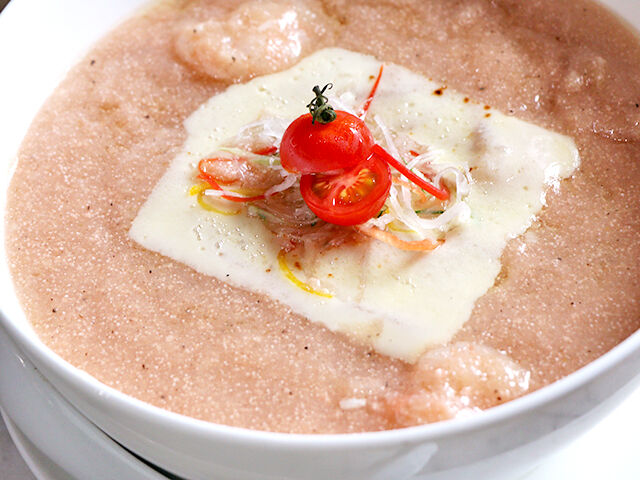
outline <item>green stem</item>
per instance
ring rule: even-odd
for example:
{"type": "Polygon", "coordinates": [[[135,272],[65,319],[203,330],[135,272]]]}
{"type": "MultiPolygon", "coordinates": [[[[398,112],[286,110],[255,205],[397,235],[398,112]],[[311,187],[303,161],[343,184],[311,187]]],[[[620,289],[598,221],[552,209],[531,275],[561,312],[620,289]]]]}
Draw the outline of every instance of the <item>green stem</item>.
{"type": "Polygon", "coordinates": [[[331,122],[336,119],[336,113],[331,105],[329,105],[327,97],[323,95],[326,90],[332,88],[333,84],[327,84],[321,89],[316,85],[312,89],[316,96],[307,106],[312,116],[312,123],[318,122],[322,124],[326,124],[331,122]]]}

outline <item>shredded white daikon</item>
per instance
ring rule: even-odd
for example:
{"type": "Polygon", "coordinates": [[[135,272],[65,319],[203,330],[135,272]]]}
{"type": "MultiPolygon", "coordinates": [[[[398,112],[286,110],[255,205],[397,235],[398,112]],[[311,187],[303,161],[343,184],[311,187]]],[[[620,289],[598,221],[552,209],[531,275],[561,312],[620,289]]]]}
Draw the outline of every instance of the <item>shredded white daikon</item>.
{"type": "Polygon", "coordinates": [[[442,165],[436,165],[440,169],[433,180],[433,184],[439,185],[444,176],[449,173],[453,173],[455,177],[457,198],[461,198],[468,195],[470,192],[470,186],[471,180],[468,172],[462,172],[459,168],[452,165],[442,165]]]}
{"type": "Polygon", "coordinates": [[[407,168],[412,171],[414,168],[418,168],[426,164],[430,164],[437,158],[438,154],[436,151],[430,149],[426,152],[417,156],[407,163],[407,168]]]}
{"type": "Polygon", "coordinates": [[[263,166],[278,170],[282,168],[280,162],[279,156],[271,155],[264,155],[256,154],[241,148],[233,147],[219,147],[218,151],[226,152],[241,158],[245,158],[251,162],[263,166]]]}
{"type": "MultiPolygon", "coordinates": [[[[403,158],[400,154],[398,149],[394,142],[392,134],[379,115],[375,115],[374,118],[375,123],[377,124],[382,134],[390,154],[397,159],[403,163],[407,164],[403,158]]],[[[427,180],[424,174],[420,171],[414,168],[407,165],[407,168],[411,169],[414,174],[425,180],[427,180]]],[[[421,155],[418,157],[422,157],[419,162],[419,165],[426,163],[427,157],[423,157],[423,155],[427,155],[428,151],[427,153],[421,155]]],[[[403,178],[407,178],[402,175],[401,176],[403,178]]]]}
{"type": "Polygon", "coordinates": [[[296,183],[297,179],[297,175],[293,174],[287,174],[284,179],[284,181],[279,184],[273,186],[266,190],[264,194],[266,198],[279,192],[284,191],[292,187],[296,183]]]}
{"type": "Polygon", "coordinates": [[[406,193],[407,189],[402,188],[398,189],[393,185],[390,191],[388,200],[390,213],[412,230],[414,230],[422,239],[430,237],[432,232],[435,230],[443,231],[452,226],[453,221],[463,222],[468,220],[470,216],[470,210],[468,206],[465,202],[461,201],[445,209],[444,213],[433,219],[427,219],[419,217],[416,213],[411,203],[411,199],[407,197],[406,193]]]}
{"type": "Polygon", "coordinates": [[[356,100],[355,95],[351,92],[345,92],[339,96],[333,96],[329,98],[329,102],[334,108],[334,110],[340,110],[356,115],[356,100]]]}
{"type": "Polygon", "coordinates": [[[204,195],[214,197],[220,197],[225,196],[237,198],[241,199],[246,198],[248,197],[231,191],[227,191],[211,189],[208,189],[204,191],[204,195]]]}
{"type": "MultiPolygon", "coordinates": [[[[379,228],[383,228],[394,219],[398,220],[422,239],[433,236],[434,231],[444,231],[452,227],[454,222],[466,222],[470,216],[470,207],[462,200],[470,191],[470,178],[467,172],[461,171],[458,167],[447,164],[436,164],[431,162],[437,157],[438,152],[430,150],[417,156],[407,163],[407,168],[412,169],[427,165],[438,170],[433,180],[434,185],[439,185],[443,177],[453,174],[455,181],[455,202],[449,204],[444,208],[444,212],[435,218],[422,218],[416,212],[413,205],[412,191],[404,185],[392,185],[387,202],[389,213],[377,219],[370,220],[367,224],[379,228]]],[[[379,115],[375,115],[374,120],[382,134],[390,154],[403,161],[398,149],[394,142],[392,134],[379,115]]],[[[420,171],[415,171],[416,174],[424,178],[420,171]]]]}
{"type": "Polygon", "coordinates": [[[397,159],[402,160],[398,150],[393,140],[392,136],[390,132],[378,114],[373,117],[376,124],[377,124],[382,134],[390,154],[397,159]]]}
{"type": "Polygon", "coordinates": [[[265,119],[245,125],[241,129],[236,136],[239,141],[250,139],[262,140],[266,143],[270,143],[270,140],[274,140],[276,146],[279,146],[285,131],[291,123],[291,119],[275,118],[265,118],[265,119]]]}
{"type": "Polygon", "coordinates": [[[373,218],[369,220],[365,223],[366,226],[370,226],[380,228],[378,229],[384,230],[388,224],[394,221],[394,216],[390,214],[385,214],[377,218],[373,218]]]}
{"type": "MultiPolygon", "coordinates": [[[[470,216],[470,209],[463,199],[470,193],[471,176],[459,167],[445,163],[435,163],[441,152],[429,149],[424,153],[416,156],[406,163],[407,167],[422,178],[426,177],[418,168],[427,166],[437,173],[432,181],[437,185],[445,178],[455,179],[455,198],[443,207],[444,212],[433,218],[424,218],[417,214],[413,205],[413,194],[410,188],[404,184],[392,185],[386,202],[387,210],[381,217],[369,219],[365,224],[385,230],[392,221],[398,221],[405,225],[414,235],[423,239],[436,237],[438,232],[449,230],[456,222],[465,222],[470,216]]],[[[279,145],[283,135],[290,122],[279,118],[268,118],[244,126],[235,139],[240,142],[261,142],[279,145]]],[[[250,160],[279,170],[283,178],[282,182],[267,189],[264,194],[266,198],[295,186],[299,177],[284,170],[279,163],[277,156],[256,155],[238,148],[228,147],[222,149],[231,153],[245,156],[250,155],[250,160]]],[[[404,161],[394,140],[394,136],[379,115],[375,115],[373,119],[379,129],[390,154],[401,161],[404,161]]],[[[354,112],[355,96],[348,92],[331,99],[336,109],[350,112],[354,112]]],[[[210,189],[203,192],[207,195],[215,197],[228,196],[238,198],[247,198],[239,193],[210,189]]]]}

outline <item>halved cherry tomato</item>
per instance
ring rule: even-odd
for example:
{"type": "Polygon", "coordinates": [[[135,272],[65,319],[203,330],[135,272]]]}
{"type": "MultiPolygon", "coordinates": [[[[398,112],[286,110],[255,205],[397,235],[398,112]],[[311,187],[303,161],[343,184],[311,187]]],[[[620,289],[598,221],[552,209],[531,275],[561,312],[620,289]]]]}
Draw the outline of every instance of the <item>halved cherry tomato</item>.
{"type": "Polygon", "coordinates": [[[366,161],[375,142],[368,128],[362,120],[356,116],[344,111],[336,111],[336,119],[328,123],[312,122],[313,118],[310,113],[300,116],[290,124],[283,136],[280,147],[280,156],[282,165],[287,171],[304,174],[318,173],[335,171],[352,167],[366,161]]]}
{"type": "Polygon", "coordinates": [[[331,174],[323,173],[302,175],[300,183],[301,193],[307,205],[318,217],[327,222],[344,226],[357,225],[365,222],[376,215],[382,207],[388,195],[391,184],[391,174],[388,164],[375,154],[357,165],[339,173],[331,174]]]}

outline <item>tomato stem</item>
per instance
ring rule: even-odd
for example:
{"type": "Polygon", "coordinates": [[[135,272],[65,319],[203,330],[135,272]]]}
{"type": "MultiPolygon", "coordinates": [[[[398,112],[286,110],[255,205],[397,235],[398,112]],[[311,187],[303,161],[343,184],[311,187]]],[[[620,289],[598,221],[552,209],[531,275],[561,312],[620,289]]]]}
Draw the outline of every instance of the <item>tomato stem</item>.
{"type": "Polygon", "coordinates": [[[372,153],[380,156],[380,157],[409,180],[417,185],[428,193],[441,200],[448,200],[450,196],[450,192],[445,187],[439,188],[421,178],[406,167],[401,161],[396,159],[378,144],[377,144],[372,147],[372,153]]]}
{"type": "Polygon", "coordinates": [[[337,115],[332,106],[328,102],[328,98],[323,95],[326,90],[332,88],[333,84],[327,84],[321,90],[318,85],[314,86],[312,90],[316,96],[307,106],[312,116],[312,124],[317,121],[322,124],[326,124],[335,120],[337,115]]]}

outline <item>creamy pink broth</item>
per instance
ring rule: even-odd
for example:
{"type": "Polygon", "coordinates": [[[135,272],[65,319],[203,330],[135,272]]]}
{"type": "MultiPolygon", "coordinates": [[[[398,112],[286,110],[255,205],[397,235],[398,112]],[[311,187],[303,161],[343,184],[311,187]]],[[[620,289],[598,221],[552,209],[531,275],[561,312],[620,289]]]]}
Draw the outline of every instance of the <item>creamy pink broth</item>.
{"type": "Polygon", "coordinates": [[[553,382],[605,353],[640,327],[640,75],[638,39],[602,8],[586,1],[391,0],[379,2],[352,0],[254,2],[244,3],[213,1],[165,2],[126,22],[101,41],[61,84],[37,116],[19,152],[19,162],[9,190],[6,218],[8,255],[19,298],[39,337],[63,358],[107,384],[154,405],[216,423],[282,432],[347,432],[381,430],[449,418],[468,408],[487,408],[553,382]],[[502,257],[503,267],[494,287],[477,302],[471,318],[448,346],[428,353],[414,366],[392,359],[308,321],[269,298],[235,288],[135,244],[127,235],[131,222],[185,139],[182,121],[205,100],[232,83],[286,68],[316,49],[334,44],[406,66],[503,112],[573,137],[583,162],[574,177],[562,183],[560,193],[548,194],[548,206],[526,234],[510,242],[502,257]],[[257,35],[255,26],[294,9],[300,22],[286,30],[264,29],[257,35]],[[267,38],[280,38],[285,46],[295,36],[301,48],[264,50],[267,38]],[[236,40],[236,52],[220,50],[221,30],[236,40]],[[364,408],[340,408],[341,399],[367,398],[364,408]],[[519,388],[515,367],[530,372],[529,388],[519,388]],[[488,374],[473,375],[476,367],[488,374]]]}

